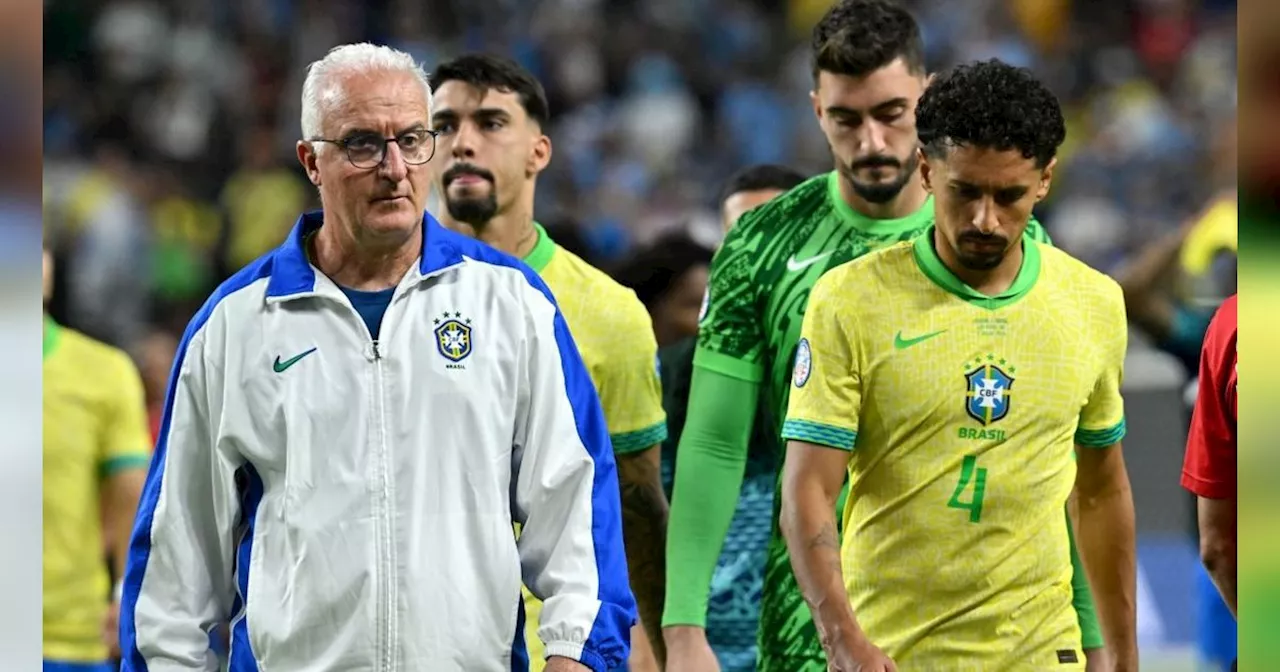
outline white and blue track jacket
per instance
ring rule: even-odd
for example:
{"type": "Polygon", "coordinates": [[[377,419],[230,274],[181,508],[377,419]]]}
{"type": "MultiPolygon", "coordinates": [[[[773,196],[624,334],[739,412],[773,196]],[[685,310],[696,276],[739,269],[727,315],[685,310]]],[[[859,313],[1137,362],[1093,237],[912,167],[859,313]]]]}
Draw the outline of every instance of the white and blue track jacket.
{"type": "Polygon", "coordinates": [[[396,287],[376,342],[340,288],[307,262],[302,241],[323,219],[312,213],[303,216],[284,244],[223,283],[193,319],[182,339],[171,376],[161,432],[132,535],[121,613],[124,671],[215,670],[209,632],[221,623],[231,623],[231,672],[491,672],[527,669],[521,582],[544,602],[539,633],[548,656],[568,656],[600,672],[625,662],[636,614],[625,563],[614,458],[596,393],[552,296],[541,280],[521,262],[424,218],[423,256],[396,287]]]}

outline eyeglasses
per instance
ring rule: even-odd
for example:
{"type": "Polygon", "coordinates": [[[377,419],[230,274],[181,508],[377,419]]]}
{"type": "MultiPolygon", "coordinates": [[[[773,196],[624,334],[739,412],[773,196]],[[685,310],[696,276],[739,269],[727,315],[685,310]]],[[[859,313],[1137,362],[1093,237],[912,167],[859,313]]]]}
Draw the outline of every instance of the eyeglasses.
{"type": "Polygon", "coordinates": [[[399,147],[405,163],[412,165],[423,165],[432,159],[435,153],[437,132],[429,129],[417,129],[402,133],[392,138],[385,138],[379,135],[370,133],[357,133],[340,140],[313,138],[310,142],[324,142],[336,145],[344,149],[350,163],[357,168],[368,169],[378,167],[385,160],[388,143],[395,142],[399,147]]]}

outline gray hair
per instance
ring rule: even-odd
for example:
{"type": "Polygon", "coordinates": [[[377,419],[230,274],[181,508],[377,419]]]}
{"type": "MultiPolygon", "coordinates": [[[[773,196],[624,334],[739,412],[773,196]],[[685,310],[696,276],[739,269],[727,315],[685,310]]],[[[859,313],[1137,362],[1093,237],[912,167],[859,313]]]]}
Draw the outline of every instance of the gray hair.
{"type": "Polygon", "coordinates": [[[334,47],[321,59],[312,63],[308,67],[302,90],[301,123],[302,136],[305,141],[320,136],[324,110],[341,101],[343,92],[335,80],[337,75],[380,71],[410,73],[419,80],[423,88],[429,111],[431,102],[431,90],[427,72],[407,53],[390,47],[368,43],[355,43],[334,47]]]}

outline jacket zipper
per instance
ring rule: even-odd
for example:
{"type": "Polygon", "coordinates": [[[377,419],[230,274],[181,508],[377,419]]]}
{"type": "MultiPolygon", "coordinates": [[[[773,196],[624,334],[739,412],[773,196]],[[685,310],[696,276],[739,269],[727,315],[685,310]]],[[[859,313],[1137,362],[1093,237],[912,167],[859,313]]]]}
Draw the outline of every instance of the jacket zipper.
{"type": "Polygon", "coordinates": [[[383,364],[379,340],[373,339],[372,344],[375,384],[375,410],[378,433],[379,476],[381,481],[379,492],[383,513],[380,522],[380,531],[381,542],[378,548],[380,584],[379,598],[382,608],[379,620],[383,627],[380,636],[381,659],[377,669],[392,672],[395,667],[395,648],[396,614],[394,594],[395,554],[393,513],[394,505],[393,486],[391,476],[391,458],[387,439],[383,364]]]}
{"type": "Polygon", "coordinates": [[[383,361],[378,340],[374,339],[374,361],[375,401],[378,406],[378,435],[381,483],[380,496],[383,501],[383,519],[381,523],[381,537],[383,541],[380,551],[381,599],[383,606],[383,647],[384,663],[378,668],[393,672],[396,667],[396,525],[394,513],[396,498],[392,474],[392,458],[387,437],[387,402],[383,371],[383,361]]]}

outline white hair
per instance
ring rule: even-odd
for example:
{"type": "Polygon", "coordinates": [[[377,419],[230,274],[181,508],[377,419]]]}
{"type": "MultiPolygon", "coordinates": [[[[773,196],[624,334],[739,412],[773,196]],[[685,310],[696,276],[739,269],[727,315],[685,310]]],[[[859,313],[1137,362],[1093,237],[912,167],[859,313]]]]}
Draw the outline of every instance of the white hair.
{"type": "Polygon", "coordinates": [[[330,50],[325,57],[310,64],[302,87],[301,124],[302,136],[305,141],[320,136],[324,110],[341,101],[344,93],[337,81],[337,75],[376,72],[401,72],[411,74],[417,78],[423,87],[429,115],[431,102],[431,90],[428,76],[424,68],[407,53],[390,47],[368,43],[357,43],[337,46],[330,50]]]}

